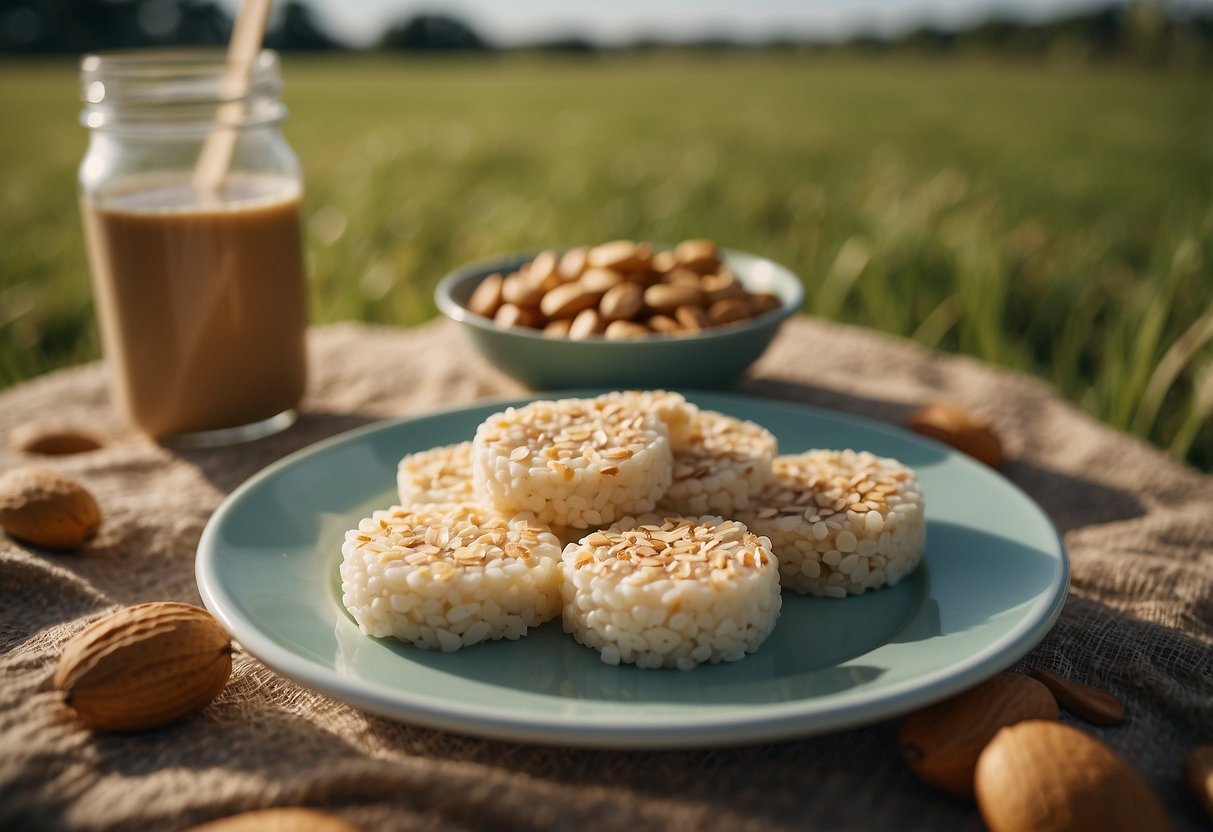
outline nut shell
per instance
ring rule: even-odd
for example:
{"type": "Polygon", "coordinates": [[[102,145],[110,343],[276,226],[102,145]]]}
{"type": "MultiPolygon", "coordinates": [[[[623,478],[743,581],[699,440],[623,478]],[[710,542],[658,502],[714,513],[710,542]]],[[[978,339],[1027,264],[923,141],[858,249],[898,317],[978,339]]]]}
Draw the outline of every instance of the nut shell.
{"type": "Polygon", "coordinates": [[[359,828],[332,814],[312,809],[299,807],[285,807],[246,812],[213,821],[191,828],[188,832],[359,832],[359,828]]]}
{"type": "Polygon", "coordinates": [[[975,773],[975,792],[980,812],[991,832],[1139,832],[1144,829],[1159,832],[1172,829],[1164,808],[1143,778],[1110,748],[1084,732],[1058,722],[1029,720],[1000,730],[980,756],[975,773]]]}
{"type": "Polygon", "coordinates": [[[89,430],[65,423],[36,421],[19,426],[11,432],[9,438],[10,446],[15,450],[22,453],[49,456],[58,456],[90,452],[104,447],[105,439],[100,435],[89,430]]]}
{"type": "Polygon", "coordinates": [[[901,725],[900,740],[902,754],[910,768],[925,782],[945,792],[964,797],[973,795],[974,768],[983,748],[1001,728],[1029,719],[1057,719],[1060,712],[1052,694],[1038,681],[1019,674],[1004,672],[957,696],[910,714],[901,725]]]}
{"type": "Polygon", "coordinates": [[[166,725],[198,711],[211,702],[225,686],[231,673],[231,642],[225,630],[204,608],[175,602],[153,602],[125,608],[94,622],[68,641],[63,650],[52,682],[83,722],[94,728],[115,731],[136,731],[166,725]]]}
{"type": "Polygon", "coordinates": [[[988,421],[962,408],[948,404],[936,403],[924,407],[910,416],[907,423],[912,430],[947,444],[994,468],[1000,468],[1006,461],[1006,454],[1001,439],[988,421]]]}
{"type": "Polygon", "coordinates": [[[44,549],[62,551],[78,549],[94,537],[101,523],[101,513],[96,501],[88,490],[74,479],[47,469],[34,467],[14,470],[0,480],[0,524],[13,538],[44,549]]]}
{"type": "Polygon", "coordinates": [[[1039,668],[1031,668],[1030,673],[1031,677],[1038,680],[1050,690],[1061,707],[1071,714],[1091,724],[1105,726],[1116,724],[1122,721],[1126,716],[1125,706],[1117,699],[1110,694],[1091,686],[1069,679],[1039,668]]]}

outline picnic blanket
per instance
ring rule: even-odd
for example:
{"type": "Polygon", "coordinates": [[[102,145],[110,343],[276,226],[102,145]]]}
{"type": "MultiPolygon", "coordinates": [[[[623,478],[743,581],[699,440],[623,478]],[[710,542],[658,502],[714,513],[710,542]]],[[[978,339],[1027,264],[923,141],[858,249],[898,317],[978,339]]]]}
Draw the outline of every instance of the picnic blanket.
{"type": "MultiPolygon", "coordinates": [[[[102,362],[46,375],[0,393],[0,437],[31,421],[52,419],[90,426],[111,438],[100,451],[39,459],[0,449],[0,472],[34,461],[78,478],[97,496],[105,519],[99,536],[82,553],[49,555],[0,536],[0,829],[171,830],[255,808],[293,805],[325,808],[368,830],[556,829],[699,830],[983,828],[974,803],[944,796],[919,783],[899,758],[896,719],[840,733],[757,746],[671,751],[576,750],[479,739],[372,716],[280,677],[239,648],[227,689],[204,712],[169,727],[125,736],[82,728],[47,684],[63,643],[89,622],[120,606],[155,600],[199,601],[193,558],[204,524],[225,496],[250,475],[286,453],[358,425],[527,391],[485,364],[450,322],[435,321],[412,330],[345,324],[314,328],[308,335],[312,376],[298,423],[277,436],[234,448],[182,451],[164,448],[127,429],[110,405],[102,362]]],[[[746,394],[811,404],[895,423],[926,402],[947,400],[990,415],[1014,458],[1002,472],[1041,504],[1063,536],[1073,564],[1070,592],[1060,619],[1040,644],[1013,669],[1039,666],[1105,689],[1127,704],[1127,721],[1109,728],[1084,727],[1121,753],[1156,789],[1178,829],[1206,828],[1208,822],[1179,773],[1183,756],[1193,745],[1213,742],[1213,480],[1092,419],[1038,381],[867,330],[797,317],[737,388],[746,394]]]]}

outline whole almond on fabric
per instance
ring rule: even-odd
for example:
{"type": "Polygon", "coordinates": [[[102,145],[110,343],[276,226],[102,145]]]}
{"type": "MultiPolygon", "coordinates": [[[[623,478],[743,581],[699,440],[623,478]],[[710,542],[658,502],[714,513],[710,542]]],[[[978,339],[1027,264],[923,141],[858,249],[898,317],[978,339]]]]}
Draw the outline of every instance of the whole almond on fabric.
{"type": "Polygon", "coordinates": [[[1030,720],[1000,730],[980,755],[975,772],[975,795],[983,819],[992,832],[1164,832],[1172,828],[1163,806],[1144,779],[1115,752],[1088,734],[1059,722],[1030,720]]]}
{"type": "Polygon", "coordinates": [[[1191,749],[1185,757],[1183,768],[1186,781],[1192,793],[1202,804],[1211,821],[1213,821],[1213,745],[1202,745],[1191,749]]]}
{"type": "Polygon", "coordinates": [[[926,783],[948,793],[964,797],[972,796],[976,761],[986,744],[1002,728],[1028,719],[1057,719],[1059,711],[1053,696],[1040,682],[1019,674],[1004,672],[956,696],[906,716],[900,731],[900,743],[902,754],[910,768],[926,783]]]}
{"type": "Polygon", "coordinates": [[[910,429],[949,445],[993,468],[999,468],[1005,463],[1006,457],[1002,442],[989,421],[957,406],[937,403],[922,408],[910,416],[907,423],[910,429]]]}
{"type": "Polygon", "coordinates": [[[1125,707],[1121,702],[1110,694],[1089,685],[1074,681],[1039,668],[1033,668],[1029,671],[1032,678],[1036,679],[1046,686],[1054,696],[1061,708],[1092,725],[1107,726],[1119,723],[1125,718],[1125,707]]]}
{"type": "Polygon", "coordinates": [[[0,525],[15,539],[47,550],[64,551],[79,549],[95,536],[101,522],[100,509],[92,494],[75,479],[48,469],[30,467],[13,470],[0,479],[0,525]]]}
{"type": "Polygon", "coordinates": [[[113,731],[138,731],[166,725],[201,710],[221,692],[230,677],[232,648],[227,632],[204,608],[177,602],[156,602],[127,607],[92,623],[65,644],[53,682],[82,722],[94,728],[113,731]]]}
{"type": "Polygon", "coordinates": [[[9,436],[10,448],[21,453],[52,456],[68,455],[93,451],[104,447],[106,439],[92,431],[69,423],[36,421],[22,425],[14,429],[9,436]]]}
{"type": "Polygon", "coordinates": [[[192,828],[186,832],[361,832],[358,827],[333,814],[309,808],[295,807],[284,807],[252,811],[219,819],[192,828]]]}

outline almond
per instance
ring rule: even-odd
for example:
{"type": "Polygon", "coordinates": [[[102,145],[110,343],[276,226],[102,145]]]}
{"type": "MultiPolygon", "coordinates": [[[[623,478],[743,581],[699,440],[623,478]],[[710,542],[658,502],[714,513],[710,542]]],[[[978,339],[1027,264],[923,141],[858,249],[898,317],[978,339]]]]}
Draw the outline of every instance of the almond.
{"type": "Polygon", "coordinates": [[[539,283],[522,273],[515,273],[505,277],[502,286],[502,297],[505,302],[520,307],[537,307],[544,296],[545,290],[539,283]]]}
{"type": "Polygon", "coordinates": [[[665,274],[660,282],[675,286],[687,286],[702,290],[702,281],[701,276],[697,273],[684,268],[678,267],[665,274]]]}
{"type": "Polygon", "coordinates": [[[911,415],[907,423],[912,430],[947,444],[994,468],[1002,467],[1006,459],[1001,439],[993,429],[989,421],[959,407],[947,404],[935,403],[922,408],[911,415]]]}
{"type": "Polygon", "coordinates": [[[623,283],[606,291],[599,304],[599,310],[604,320],[611,321],[631,319],[643,308],[643,289],[635,284],[631,283],[623,283]]]}
{"type": "Polygon", "coordinates": [[[644,254],[635,242],[628,240],[617,240],[596,246],[590,249],[587,255],[587,265],[591,267],[625,270],[636,267],[640,262],[644,254]]]}
{"type": "Polygon", "coordinates": [[[1030,675],[1046,686],[1054,696],[1060,706],[1069,713],[1091,724],[1105,726],[1120,723],[1125,717],[1125,707],[1121,702],[1110,694],[1088,685],[1071,680],[1039,668],[1031,668],[1030,675]]]}
{"type": "Polygon", "coordinates": [[[497,272],[484,278],[477,286],[470,298],[467,305],[469,310],[484,317],[491,318],[495,315],[503,302],[502,289],[504,279],[502,275],[497,272]]]}
{"type": "Polygon", "coordinates": [[[745,301],[747,293],[744,287],[734,274],[727,271],[721,274],[710,274],[703,277],[700,282],[700,287],[704,293],[706,302],[710,304],[731,298],[745,301]]]}
{"type": "Polygon", "coordinates": [[[587,291],[577,282],[563,284],[546,293],[540,303],[540,308],[543,314],[550,318],[572,317],[582,310],[595,305],[601,297],[601,292],[587,291]]]}
{"type": "Polygon", "coordinates": [[[679,307],[700,304],[702,300],[702,294],[697,286],[668,284],[655,284],[647,288],[644,293],[644,300],[647,306],[658,312],[671,312],[679,307]]]}
{"type": "Polygon", "coordinates": [[[664,315],[654,315],[648,319],[648,326],[655,332],[669,334],[681,332],[681,327],[679,323],[671,317],[664,315]]]}
{"type": "Polygon", "coordinates": [[[187,832],[359,832],[359,828],[332,814],[309,808],[291,807],[251,811],[213,821],[192,828],[187,832]]]}
{"type": "Polygon", "coordinates": [[[562,338],[568,336],[571,327],[572,319],[566,318],[558,318],[551,321],[544,326],[543,333],[548,336],[562,338]]]}
{"type": "Polygon", "coordinates": [[[1213,745],[1204,745],[1195,747],[1189,751],[1184,760],[1184,771],[1185,779],[1193,795],[1200,801],[1209,817],[1213,821],[1213,745]]]}
{"type": "Polygon", "coordinates": [[[735,298],[725,298],[712,303],[708,310],[708,317],[712,326],[719,326],[747,319],[750,315],[750,307],[745,301],[735,298]]]}
{"type": "Polygon", "coordinates": [[[707,313],[702,307],[693,305],[684,305],[674,310],[674,318],[681,326],[684,331],[695,332],[706,328],[710,325],[707,313]]]}
{"type": "Polygon", "coordinates": [[[599,294],[600,296],[609,290],[623,283],[624,277],[618,272],[610,269],[600,268],[592,268],[586,270],[579,279],[578,283],[585,291],[599,294]]]}
{"type": "Polygon", "coordinates": [[[562,282],[557,274],[558,260],[556,253],[552,251],[544,251],[537,254],[526,267],[529,279],[534,283],[541,286],[546,290],[552,288],[555,284],[549,282],[554,278],[558,282],[562,282]]]}
{"type": "Polygon", "coordinates": [[[533,328],[539,326],[542,321],[542,317],[538,311],[532,307],[520,307],[510,303],[503,303],[494,317],[494,322],[499,326],[506,328],[518,327],[533,328]]]}
{"type": "Polygon", "coordinates": [[[1162,804],[1142,777],[1110,748],[1084,732],[1058,722],[1030,720],[1001,729],[981,754],[975,772],[975,793],[982,818],[992,832],[1106,832],[1172,829],[1162,804]]]}
{"type": "Polygon", "coordinates": [[[561,280],[567,282],[577,279],[585,269],[589,247],[580,247],[568,250],[561,256],[557,268],[557,273],[561,280]]]}
{"type": "Polygon", "coordinates": [[[575,340],[581,340],[600,333],[602,329],[602,322],[597,311],[592,308],[587,308],[578,313],[573,319],[568,332],[568,338],[575,340]]]}
{"type": "Polygon", "coordinates": [[[1052,695],[1041,683],[1020,674],[1004,672],[957,696],[910,714],[901,725],[900,740],[902,754],[910,768],[925,782],[946,792],[960,796],[972,796],[974,768],[983,748],[1000,728],[1028,719],[1056,719],[1059,713],[1057,704],[1052,695]]]}
{"type": "Polygon", "coordinates": [[[153,602],[125,608],[94,622],[68,641],[63,650],[53,681],[82,722],[96,729],[116,731],[137,731],[165,725],[201,710],[215,698],[227,683],[231,670],[231,643],[225,630],[204,608],[177,602],[153,602]]]}
{"type": "Polygon", "coordinates": [[[674,252],[676,261],[683,267],[702,274],[708,274],[715,270],[720,261],[718,248],[714,243],[708,240],[685,240],[678,245],[674,252]]]}
{"type": "Polygon", "coordinates": [[[784,302],[776,295],[769,293],[755,293],[750,296],[748,301],[753,315],[758,316],[781,308],[784,302]]]}
{"type": "Polygon", "coordinates": [[[10,446],[15,450],[22,453],[45,455],[67,455],[87,452],[99,449],[105,445],[105,439],[92,431],[64,423],[54,422],[33,422],[17,427],[9,434],[10,446]]]}
{"type": "Polygon", "coordinates": [[[677,261],[673,251],[661,251],[655,253],[652,258],[651,265],[652,270],[659,274],[664,274],[671,271],[677,267],[677,261]]]}
{"type": "Polygon", "coordinates": [[[100,510],[92,494],[74,479],[47,469],[33,467],[14,470],[0,480],[0,525],[14,538],[44,549],[60,551],[78,549],[94,537],[101,522],[100,510]]]}
{"type": "Polygon", "coordinates": [[[651,333],[648,329],[642,325],[624,320],[616,320],[607,325],[605,332],[605,337],[609,340],[627,340],[646,337],[651,333]]]}

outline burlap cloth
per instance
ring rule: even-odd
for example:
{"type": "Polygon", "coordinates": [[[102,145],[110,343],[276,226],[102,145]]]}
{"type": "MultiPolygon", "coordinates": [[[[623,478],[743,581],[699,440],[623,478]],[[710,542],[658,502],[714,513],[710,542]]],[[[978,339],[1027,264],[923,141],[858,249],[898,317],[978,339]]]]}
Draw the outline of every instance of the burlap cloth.
{"type": "MultiPolygon", "coordinates": [[[[324,437],[366,422],[522,392],[519,386],[488,368],[449,323],[437,322],[410,331],[339,324],[311,333],[312,382],[301,420],[284,435],[235,449],[175,454],[125,431],[109,407],[102,365],[91,364],[38,379],[0,394],[0,435],[27,421],[57,417],[103,428],[116,440],[102,451],[49,459],[49,465],[79,478],[95,493],[106,515],[102,533],[85,553],[49,556],[0,537],[0,829],[175,829],[248,809],[277,805],[325,806],[368,829],[980,829],[974,804],[942,796],[917,782],[898,757],[896,720],[834,735],[754,747],[686,751],[614,752],[537,747],[476,739],[376,718],[285,681],[239,650],[227,690],[204,712],[177,725],[139,735],[108,735],[84,730],[44,687],[65,638],[115,606],[169,598],[199,603],[193,567],[196,542],[209,515],[234,486],[277,457],[324,437]]],[[[755,395],[801,401],[895,422],[926,401],[947,400],[979,407],[993,417],[1016,458],[1004,472],[1038,501],[1063,533],[1074,567],[1070,595],[1060,621],[1024,662],[1096,684],[1125,701],[1130,717],[1116,728],[1090,728],[1144,773],[1163,799],[1178,829],[1204,828],[1203,815],[1179,775],[1188,748],[1213,741],[1213,481],[1090,419],[1035,381],[859,329],[802,319],[791,322],[740,388],[755,395]]],[[[30,461],[3,450],[0,471],[30,461]]]]}

